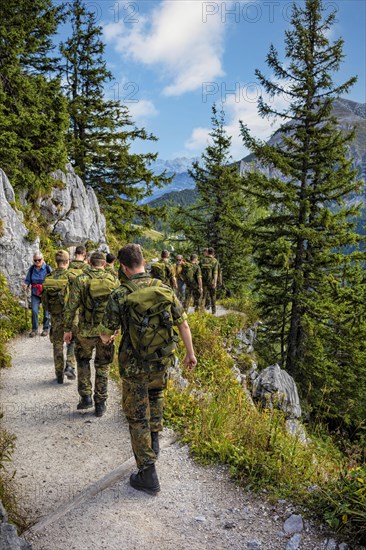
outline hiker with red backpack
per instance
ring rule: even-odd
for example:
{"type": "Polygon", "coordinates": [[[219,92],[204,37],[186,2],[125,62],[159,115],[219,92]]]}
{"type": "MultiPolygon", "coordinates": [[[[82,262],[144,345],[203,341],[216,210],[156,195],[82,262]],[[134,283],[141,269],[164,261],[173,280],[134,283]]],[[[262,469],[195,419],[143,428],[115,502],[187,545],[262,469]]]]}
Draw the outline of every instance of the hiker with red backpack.
{"type": "Polygon", "coordinates": [[[193,348],[191,334],[187,321],[187,316],[173,290],[159,279],[152,279],[145,271],[145,262],[140,245],[128,244],[119,251],[118,258],[126,278],[119,288],[113,292],[108,301],[103,319],[99,327],[100,336],[103,343],[108,344],[113,341],[118,330],[122,327],[122,338],[118,354],[120,375],[122,379],[123,409],[129,424],[132,446],[138,469],[138,473],[130,475],[130,485],[153,496],[161,490],[155,467],[155,463],[159,454],[159,433],[162,429],[162,425],[164,390],[167,384],[168,369],[174,365],[177,336],[174,326],[177,327],[186,350],[185,365],[193,368],[197,362],[193,348]]]}
{"type": "MultiPolygon", "coordinates": [[[[32,321],[32,329],[29,335],[31,337],[35,337],[38,333],[38,321],[39,311],[41,304],[42,285],[46,275],[52,272],[52,268],[44,261],[43,253],[38,252],[33,255],[33,264],[28,271],[23,285],[23,289],[26,290],[31,286],[31,299],[32,321]]],[[[43,329],[40,336],[47,336],[49,331],[49,325],[50,319],[49,312],[44,308],[43,317],[43,329]]]]}

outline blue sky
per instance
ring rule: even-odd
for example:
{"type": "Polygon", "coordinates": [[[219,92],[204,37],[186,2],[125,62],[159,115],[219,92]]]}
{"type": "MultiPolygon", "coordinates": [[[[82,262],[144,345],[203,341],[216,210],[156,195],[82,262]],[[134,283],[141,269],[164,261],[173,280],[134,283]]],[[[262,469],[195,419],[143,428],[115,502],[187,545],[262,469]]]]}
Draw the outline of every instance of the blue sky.
{"type": "MultiPolygon", "coordinates": [[[[154,133],[160,141],[136,149],[158,151],[161,159],[169,159],[183,156],[192,157],[200,155],[206,146],[210,127],[212,102],[223,103],[227,121],[227,130],[233,138],[232,155],[235,161],[247,154],[240,141],[238,119],[245,121],[257,137],[267,138],[274,129],[269,122],[257,116],[256,97],[261,91],[253,73],[257,67],[270,77],[265,60],[271,42],[283,53],[284,30],[289,27],[291,2],[284,0],[227,1],[175,0],[153,1],[149,0],[85,1],[89,9],[95,11],[99,23],[103,28],[108,66],[116,79],[106,94],[118,98],[127,104],[137,124],[154,133]]],[[[330,34],[331,40],[342,36],[345,41],[345,61],[336,77],[339,83],[356,74],[359,80],[347,97],[359,102],[365,102],[366,1],[362,0],[324,0],[325,10],[337,9],[337,21],[330,34]]]]}

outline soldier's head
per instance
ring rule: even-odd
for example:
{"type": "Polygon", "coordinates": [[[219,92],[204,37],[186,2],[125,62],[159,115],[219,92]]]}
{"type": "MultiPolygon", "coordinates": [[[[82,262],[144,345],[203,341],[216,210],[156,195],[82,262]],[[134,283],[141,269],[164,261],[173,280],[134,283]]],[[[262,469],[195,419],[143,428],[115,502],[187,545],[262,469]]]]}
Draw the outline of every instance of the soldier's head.
{"type": "Polygon", "coordinates": [[[170,254],[168,250],[163,250],[161,253],[161,258],[164,259],[168,259],[170,255],[170,254]]]}
{"type": "Polygon", "coordinates": [[[58,250],[55,256],[55,260],[58,268],[67,268],[69,263],[69,254],[67,251],[63,250],[58,250]]]}
{"type": "Polygon", "coordinates": [[[104,268],[106,262],[104,253],[99,251],[96,251],[91,254],[90,259],[90,265],[95,268],[104,268]]]}
{"type": "Polygon", "coordinates": [[[176,257],[177,263],[181,264],[183,261],[183,256],[181,255],[177,255],[176,257]]]}
{"type": "Polygon", "coordinates": [[[113,265],[116,259],[116,257],[115,255],[111,253],[107,253],[106,256],[106,263],[110,265],[113,265]]]}
{"type": "Polygon", "coordinates": [[[81,245],[78,245],[75,250],[75,259],[79,260],[84,261],[86,257],[86,250],[85,246],[81,245]]]}
{"type": "Polygon", "coordinates": [[[198,259],[198,258],[197,254],[191,254],[190,259],[191,262],[193,263],[197,263],[198,259]]]}
{"type": "Polygon", "coordinates": [[[124,246],[118,253],[118,259],[123,269],[128,268],[126,269],[135,271],[141,268],[141,271],[144,271],[145,259],[144,261],[143,253],[141,247],[137,244],[131,243],[124,246]]]}
{"type": "Polygon", "coordinates": [[[207,256],[208,254],[208,248],[204,248],[203,251],[203,256],[207,256]]]}
{"type": "Polygon", "coordinates": [[[208,254],[209,256],[213,256],[215,253],[215,252],[214,248],[210,247],[208,249],[208,254]]]}

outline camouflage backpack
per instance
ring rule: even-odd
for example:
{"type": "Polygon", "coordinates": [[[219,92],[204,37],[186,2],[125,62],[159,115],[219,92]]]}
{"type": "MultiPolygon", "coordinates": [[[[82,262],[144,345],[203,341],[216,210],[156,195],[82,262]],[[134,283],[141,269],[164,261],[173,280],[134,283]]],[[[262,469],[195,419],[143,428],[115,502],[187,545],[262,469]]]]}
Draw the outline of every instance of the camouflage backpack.
{"type": "Polygon", "coordinates": [[[211,284],[213,282],[214,278],[214,265],[215,261],[214,258],[210,257],[203,257],[200,262],[200,266],[202,275],[202,279],[203,283],[207,284],[211,284]]]}
{"type": "Polygon", "coordinates": [[[195,281],[196,265],[190,262],[186,261],[182,264],[181,277],[185,284],[192,285],[195,281]]]}
{"type": "Polygon", "coordinates": [[[59,273],[55,273],[53,272],[46,276],[42,284],[42,303],[45,309],[54,315],[61,314],[63,311],[65,303],[67,299],[70,279],[70,276],[66,268],[59,273]]]}
{"type": "Polygon", "coordinates": [[[152,278],[158,279],[165,283],[169,283],[168,278],[167,272],[166,265],[164,262],[156,262],[151,265],[150,272],[152,278]]]}
{"type": "Polygon", "coordinates": [[[87,286],[86,303],[84,303],[85,319],[87,322],[93,326],[99,325],[103,317],[106,305],[110,295],[113,290],[116,289],[116,279],[111,275],[103,271],[104,277],[95,276],[92,271],[88,271],[87,274],[90,280],[87,286]]]}
{"type": "Polygon", "coordinates": [[[171,290],[163,285],[161,281],[156,279],[151,279],[147,286],[140,286],[132,281],[125,282],[121,285],[129,290],[122,311],[123,337],[121,344],[121,350],[132,350],[132,354],[142,368],[147,366],[151,363],[159,361],[163,358],[172,354],[176,347],[177,337],[173,327],[173,321],[171,309],[174,302],[174,296],[171,290]]]}

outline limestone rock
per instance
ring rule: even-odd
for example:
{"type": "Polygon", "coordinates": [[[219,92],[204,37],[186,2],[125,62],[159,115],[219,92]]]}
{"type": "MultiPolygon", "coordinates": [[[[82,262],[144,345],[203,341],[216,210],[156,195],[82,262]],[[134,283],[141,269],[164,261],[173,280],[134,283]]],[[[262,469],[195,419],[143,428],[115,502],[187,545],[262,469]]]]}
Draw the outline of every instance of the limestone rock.
{"type": "Polygon", "coordinates": [[[24,281],[27,269],[31,265],[34,253],[38,251],[39,245],[39,240],[37,239],[33,242],[27,240],[28,231],[23,223],[23,217],[11,203],[14,199],[14,191],[5,173],[0,168],[0,271],[6,278],[13,293],[21,295],[21,285],[24,281]]]}
{"type": "Polygon", "coordinates": [[[301,415],[301,408],[296,385],[292,377],[286,371],[282,369],[276,364],[265,369],[253,380],[252,393],[254,401],[261,402],[266,408],[277,408],[281,410],[290,418],[299,418],[301,415]]]}
{"type": "MultiPolygon", "coordinates": [[[[44,197],[38,200],[38,206],[45,220],[49,223],[50,233],[59,236],[60,248],[93,241],[98,248],[108,251],[106,235],[106,221],[100,210],[96,196],[93,190],[85,187],[82,181],[75,173],[70,163],[65,172],[58,171],[53,174],[57,183],[48,197],[44,197]]],[[[18,211],[13,203],[15,198],[14,191],[5,173],[0,168],[0,271],[6,278],[13,293],[20,296],[22,292],[21,285],[24,281],[27,270],[32,263],[33,254],[39,251],[39,238],[32,242],[28,238],[28,231],[24,224],[24,217],[22,212],[18,211]]],[[[26,193],[21,193],[21,205],[26,206],[26,193]]]]}
{"type": "Polygon", "coordinates": [[[49,223],[53,234],[59,235],[62,246],[66,247],[84,243],[89,240],[94,242],[101,249],[108,250],[106,235],[106,224],[105,217],[101,214],[98,201],[93,189],[89,187],[85,187],[80,177],[76,175],[72,166],[69,163],[66,168],[66,174],[59,170],[52,174],[57,181],[62,182],[63,187],[54,187],[50,196],[39,200],[39,206],[42,213],[45,218],[49,223]]]}
{"type": "Polygon", "coordinates": [[[8,550],[32,550],[32,546],[23,539],[19,538],[17,534],[16,528],[12,525],[3,522],[0,526],[0,548],[8,550]]]}

